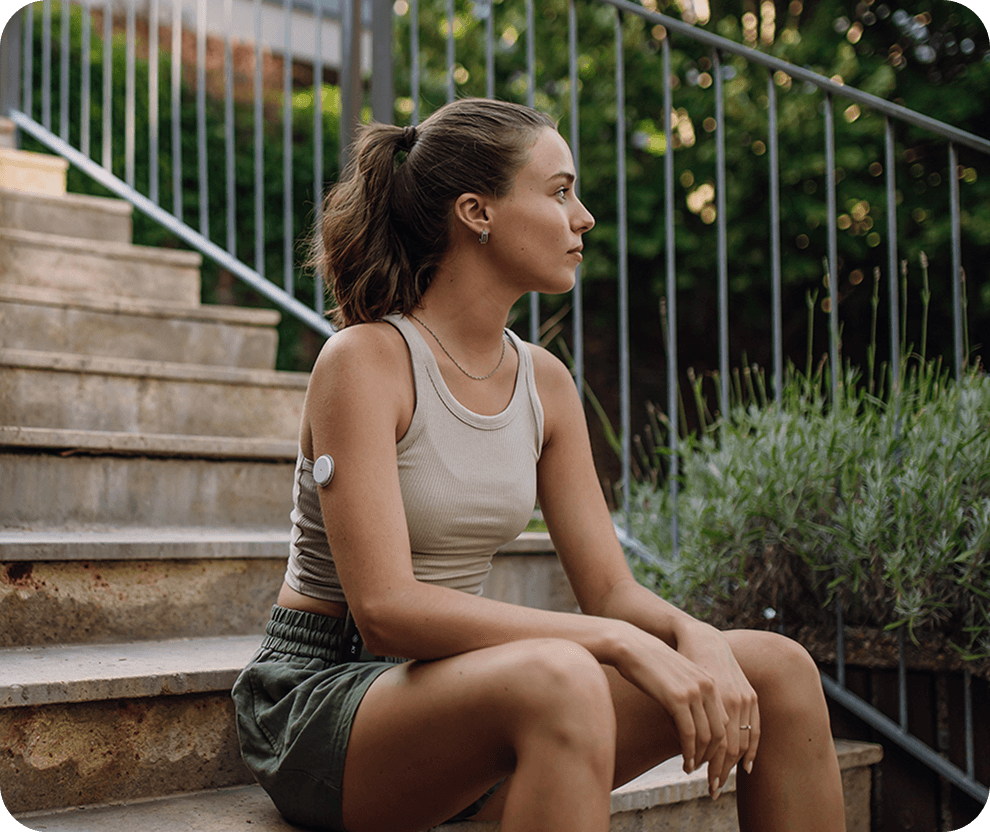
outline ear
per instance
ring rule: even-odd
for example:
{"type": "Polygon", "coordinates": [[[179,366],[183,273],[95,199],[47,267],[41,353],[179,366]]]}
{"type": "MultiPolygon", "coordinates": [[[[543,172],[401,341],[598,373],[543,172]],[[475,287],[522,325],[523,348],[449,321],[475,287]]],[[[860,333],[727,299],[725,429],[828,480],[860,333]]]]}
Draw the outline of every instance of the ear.
{"type": "Polygon", "coordinates": [[[473,193],[465,193],[456,199],[453,208],[454,221],[475,237],[479,236],[482,230],[489,227],[491,219],[490,209],[491,198],[481,194],[473,193]]]}

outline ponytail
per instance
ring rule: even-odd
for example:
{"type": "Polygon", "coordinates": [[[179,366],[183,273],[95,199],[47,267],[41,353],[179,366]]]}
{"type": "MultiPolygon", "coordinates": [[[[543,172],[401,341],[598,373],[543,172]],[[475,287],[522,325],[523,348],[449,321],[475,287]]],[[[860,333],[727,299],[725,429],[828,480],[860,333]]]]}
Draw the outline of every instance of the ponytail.
{"type": "Polygon", "coordinates": [[[501,197],[508,193],[540,129],[556,127],[549,117],[523,106],[481,99],[465,99],[446,105],[417,127],[399,127],[375,123],[361,127],[341,181],[330,190],[324,202],[321,228],[322,252],[316,245],[311,259],[332,292],[335,305],[329,316],[336,327],[375,321],[390,313],[408,313],[418,305],[448,249],[452,203],[463,193],[476,192],[501,197]]]}

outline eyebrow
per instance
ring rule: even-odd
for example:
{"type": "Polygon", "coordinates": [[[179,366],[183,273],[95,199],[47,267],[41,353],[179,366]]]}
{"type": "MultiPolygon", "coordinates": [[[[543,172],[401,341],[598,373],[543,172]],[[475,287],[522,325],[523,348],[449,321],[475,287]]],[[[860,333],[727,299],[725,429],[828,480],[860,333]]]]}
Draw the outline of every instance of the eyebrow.
{"type": "Polygon", "coordinates": [[[548,181],[553,181],[551,180],[562,178],[566,180],[570,183],[572,183],[577,179],[574,173],[567,171],[560,171],[549,177],[548,176],[548,181]]]}

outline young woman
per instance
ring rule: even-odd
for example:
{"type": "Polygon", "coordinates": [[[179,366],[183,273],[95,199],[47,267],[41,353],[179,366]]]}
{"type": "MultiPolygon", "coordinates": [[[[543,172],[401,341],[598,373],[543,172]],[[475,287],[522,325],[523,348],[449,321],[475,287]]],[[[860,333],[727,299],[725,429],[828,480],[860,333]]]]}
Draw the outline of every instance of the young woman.
{"type": "Polygon", "coordinates": [[[288,820],[323,829],[426,829],[453,818],[500,818],[505,830],[608,829],[610,790],[678,753],[687,771],[706,766],[710,792],[716,798],[737,763],[739,818],[744,828],[837,829],[845,825],[841,781],[817,667],[799,645],[770,632],[721,632],[684,614],[634,582],[621,551],[595,473],[582,408],[569,370],[548,352],[521,341],[504,326],[513,303],[527,292],[569,291],[593,217],[576,197],[572,155],[550,119],[526,107],[485,100],[461,100],[443,107],[415,129],[372,124],[362,130],[344,178],[326,197],[321,268],[335,296],[337,333],[315,363],[305,404],[294,488],[293,539],[286,577],[262,647],[234,688],[244,758],[288,820]],[[537,499],[583,614],[567,614],[518,607],[478,596],[494,552],[524,529],[537,499]]]}

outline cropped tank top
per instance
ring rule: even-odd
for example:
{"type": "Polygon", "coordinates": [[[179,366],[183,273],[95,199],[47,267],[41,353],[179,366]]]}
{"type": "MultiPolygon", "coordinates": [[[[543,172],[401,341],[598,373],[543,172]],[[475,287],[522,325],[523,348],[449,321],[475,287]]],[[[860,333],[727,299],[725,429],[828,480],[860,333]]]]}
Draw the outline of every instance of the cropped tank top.
{"type": "MultiPolygon", "coordinates": [[[[399,480],[412,553],[413,574],[419,580],[479,595],[495,552],[523,531],[532,515],[536,499],[536,467],[543,444],[543,411],[536,388],[530,349],[510,329],[505,331],[519,358],[514,390],[508,406],[497,415],[479,415],[462,406],[448,390],[433,353],[411,321],[401,316],[384,317],[403,336],[411,357],[415,389],[415,408],[408,430],[396,445],[399,480]]],[[[290,551],[285,580],[292,589],[319,600],[346,602],[328,543],[311,461],[300,452],[295,470],[290,551]]]]}

